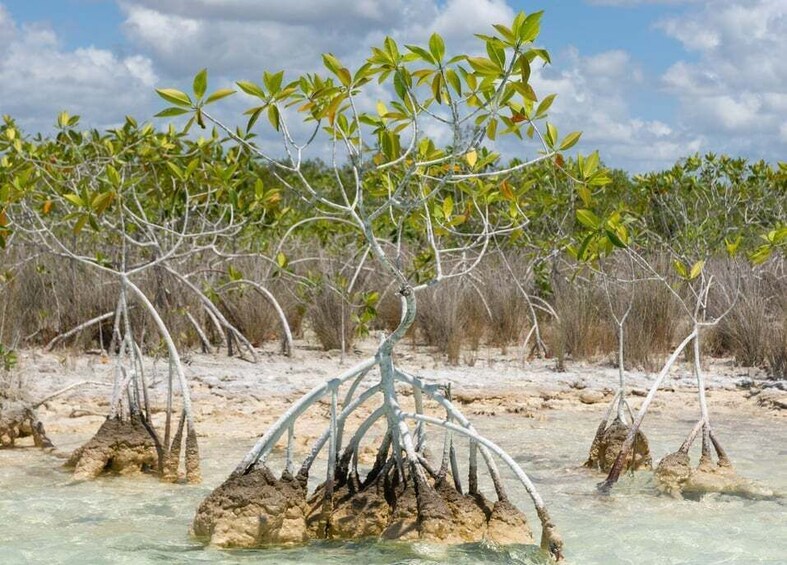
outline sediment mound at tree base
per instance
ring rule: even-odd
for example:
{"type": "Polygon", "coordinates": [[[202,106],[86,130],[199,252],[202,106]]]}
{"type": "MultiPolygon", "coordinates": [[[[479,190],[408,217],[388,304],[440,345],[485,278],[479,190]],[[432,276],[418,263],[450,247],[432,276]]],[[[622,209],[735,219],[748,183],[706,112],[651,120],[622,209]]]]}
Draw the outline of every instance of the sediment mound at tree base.
{"type": "Polygon", "coordinates": [[[46,435],[42,424],[38,419],[34,409],[24,402],[17,400],[0,399],[0,448],[13,448],[17,439],[33,436],[35,446],[43,448],[54,447],[46,435]]]}
{"type": "Polygon", "coordinates": [[[232,475],[200,504],[192,526],[193,535],[210,539],[211,545],[230,548],[248,548],[271,544],[285,544],[305,542],[310,538],[307,528],[307,519],[309,508],[306,501],[306,483],[287,475],[277,480],[267,467],[258,467],[243,475],[232,475]]]}
{"type": "Polygon", "coordinates": [[[210,545],[222,547],[249,548],[271,545],[303,543],[311,539],[350,539],[373,538],[404,541],[423,541],[440,544],[476,543],[485,540],[498,544],[533,544],[533,536],[525,516],[510,503],[503,501],[492,503],[480,495],[462,495],[447,481],[421,486],[419,495],[412,479],[404,485],[384,473],[363,486],[355,477],[339,486],[333,494],[332,504],[325,504],[323,483],[306,499],[306,481],[286,475],[277,480],[268,468],[261,467],[241,476],[232,476],[202,502],[194,519],[192,534],[209,540],[210,545]]]}
{"type": "MultiPolygon", "coordinates": [[[[622,448],[630,428],[617,417],[592,444],[586,466],[591,468],[595,468],[605,472],[609,472],[622,448]]],[[[634,444],[627,457],[625,469],[631,471],[652,468],[652,459],[647,438],[642,431],[638,429],[635,439],[634,444]]]]}
{"type": "Polygon", "coordinates": [[[93,479],[106,472],[127,475],[143,472],[154,471],[158,468],[158,456],[154,442],[144,425],[136,419],[125,421],[115,418],[107,418],[95,435],[84,445],[73,452],[64,466],[74,468],[74,479],[79,480],[93,479]]]}
{"type": "Polygon", "coordinates": [[[682,451],[678,451],[667,455],[659,462],[654,472],[654,476],[656,481],[657,486],[661,491],[674,496],[679,496],[685,484],[691,476],[692,472],[690,459],[688,454],[682,451]]]}
{"type": "Polygon", "coordinates": [[[676,496],[700,497],[707,494],[717,493],[750,498],[769,498],[774,496],[773,491],[760,486],[753,482],[738,475],[727,461],[718,463],[708,460],[701,461],[697,468],[692,469],[688,453],[677,452],[665,456],[658,465],[655,472],[656,483],[661,491],[676,496]]]}

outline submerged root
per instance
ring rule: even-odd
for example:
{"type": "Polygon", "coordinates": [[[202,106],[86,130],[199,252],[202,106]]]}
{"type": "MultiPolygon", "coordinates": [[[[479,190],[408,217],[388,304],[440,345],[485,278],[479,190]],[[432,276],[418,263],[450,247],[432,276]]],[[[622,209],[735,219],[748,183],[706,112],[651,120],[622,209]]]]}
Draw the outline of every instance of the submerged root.
{"type": "MultiPolygon", "coordinates": [[[[232,476],[201,504],[193,523],[192,531],[196,536],[207,538],[212,545],[223,547],[258,547],[273,544],[299,543],[312,539],[348,539],[371,538],[410,541],[418,540],[441,544],[477,543],[484,540],[498,544],[532,544],[533,536],[525,516],[509,502],[501,500],[492,503],[479,494],[463,494],[456,490],[450,477],[421,481],[408,471],[403,481],[396,466],[390,462],[363,483],[355,472],[342,476],[341,469],[337,469],[337,481],[331,498],[326,505],[326,484],[321,484],[311,496],[306,497],[306,478],[302,474],[294,478],[286,473],[277,480],[267,467],[255,468],[245,475],[232,476]]],[[[411,467],[405,458],[404,467],[411,467]]]]}
{"type": "MultiPolygon", "coordinates": [[[[599,427],[590,449],[587,462],[583,466],[603,471],[609,472],[622,448],[630,429],[620,418],[616,418],[606,428],[603,421],[599,427]]],[[[652,459],[647,438],[642,431],[638,429],[634,442],[633,448],[627,456],[624,469],[631,471],[652,468],[652,459]]]]}
{"type": "Polygon", "coordinates": [[[154,442],[144,425],[136,417],[126,422],[116,418],[107,418],[98,431],[86,444],[74,451],[64,466],[74,468],[73,478],[77,480],[94,479],[106,472],[124,475],[155,471],[158,467],[158,456],[154,442]]]}
{"type": "Polygon", "coordinates": [[[19,400],[13,400],[0,398],[0,448],[13,448],[17,439],[33,436],[34,446],[41,448],[49,448],[53,447],[52,443],[46,435],[43,425],[38,418],[34,409],[29,405],[19,400]]]}

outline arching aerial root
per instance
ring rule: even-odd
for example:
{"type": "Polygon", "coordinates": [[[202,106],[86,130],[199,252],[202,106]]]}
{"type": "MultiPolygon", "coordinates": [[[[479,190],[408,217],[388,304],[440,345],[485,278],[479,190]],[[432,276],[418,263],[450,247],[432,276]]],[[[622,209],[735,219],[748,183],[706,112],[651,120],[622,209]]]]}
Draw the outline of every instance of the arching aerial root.
{"type": "MultiPolygon", "coordinates": [[[[608,426],[604,420],[600,425],[591,446],[587,460],[583,466],[593,469],[609,472],[629,433],[630,427],[619,418],[615,418],[608,426]]],[[[647,438],[642,431],[638,429],[635,439],[633,449],[628,453],[624,469],[630,471],[652,468],[652,459],[647,438]]]]}
{"type": "Polygon", "coordinates": [[[23,401],[0,398],[0,448],[11,448],[15,446],[15,440],[32,436],[35,446],[41,448],[49,448],[53,447],[52,443],[45,433],[44,427],[38,418],[34,408],[23,401]]]}
{"type": "Polygon", "coordinates": [[[665,456],[658,464],[654,473],[657,486],[662,492],[678,498],[685,496],[693,498],[712,493],[726,494],[751,498],[770,498],[774,493],[737,474],[728,457],[716,439],[712,431],[705,430],[702,454],[697,468],[692,468],[689,450],[696,436],[704,428],[701,421],[694,428],[679,450],[665,456]],[[712,456],[709,443],[713,445],[716,455],[716,460],[712,456]]]}
{"type": "Polygon", "coordinates": [[[497,544],[531,544],[534,538],[524,515],[510,503],[494,458],[503,460],[532,499],[542,526],[541,547],[558,560],[562,558],[562,541],[532,481],[510,455],[490,440],[480,435],[443,392],[443,387],[424,384],[420,379],[395,368],[388,353],[382,348],[377,357],[365,360],[338,377],[319,385],[299,399],[265,432],[229,478],[202,502],[192,523],[192,533],[219,547],[261,547],[273,544],[302,543],[309,540],[372,538],[450,544],[486,541],[497,544]],[[315,442],[296,474],[293,462],[293,427],[297,419],[326,395],[330,395],[330,424],[315,442]],[[378,420],[387,430],[377,449],[375,463],[362,480],[357,468],[362,440],[378,420]],[[383,404],[366,417],[344,445],[346,420],[363,404],[382,395],[383,404]],[[468,490],[462,490],[453,438],[456,434],[469,439],[468,490]],[[426,424],[442,429],[444,435],[442,459],[438,467],[428,460],[426,424]],[[306,490],[312,463],[327,446],[328,463],[324,482],[311,494],[306,490]],[[284,433],[288,438],[284,471],[278,479],[266,464],[266,459],[284,433]],[[488,501],[478,491],[478,454],[483,458],[498,501],[488,501]],[[413,389],[414,412],[403,412],[398,400],[396,384],[413,389]],[[444,419],[423,414],[423,399],[435,401],[445,412],[444,419]],[[379,367],[381,380],[370,386],[360,386],[365,376],[374,365],[379,367]],[[345,383],[350,386],[340,407],[339,388],[345,383]]]}
{"type": "Polygon", "coordinates": [[[73,478],[77,480],[93,479],[106,472],[124,475],[157,471],[159,459],[155,444],[150,434],[138,417],[133,417],[127,421],[116,418],[107,418],[93,437],[84,445],[73,452],[64,466],[74,469],[73,478]]]}
{"type": "MultiPolygon", "coordinates": [[[[480,494],[462,494],[456,490],[450,477],[427,480],[426,484],[413,479],[411,472],[402,480],[396,465],[390,459],[379,472],[372,471],[363,482],[355,472],[337,482],[330,503],[325,503],[325,482],[308,497],[306,489],[306,477],[301,474],[294,477],[286,472],[278,480],[267,467],[256,467],[245,475],[233,475],[202,502],[193,521],[192,531],[197,536],[209,539],[211,545],[222,547],[260,547],[273,544],[301,543],[309,540],[322,539],[338,540],[368,538],[410,541],[418,540],[441,544],[456,544],[486,541],[498,544],[533,544],[533,536],[525,516],[508,501],[491,502],[480,494]]],[[[405,459],[403,465],[410,468],[409,462],[405,459]]]]}

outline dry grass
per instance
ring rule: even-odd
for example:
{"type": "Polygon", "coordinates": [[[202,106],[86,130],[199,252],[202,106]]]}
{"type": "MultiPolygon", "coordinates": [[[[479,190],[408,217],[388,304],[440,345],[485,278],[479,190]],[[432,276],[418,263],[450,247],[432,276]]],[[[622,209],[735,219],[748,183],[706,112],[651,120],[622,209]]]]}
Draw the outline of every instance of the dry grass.
{"type": "Polygon", "coordinates": [[[606,300],[601,287],[585,281],[561,279],[554,284],[554,308],[559,318],[553,325],[552,331],[547,333],[549,349],[555,352],[560,367],[564,362],[565,358],[569,357],[574,360],[588,360],[600,354],[608,353],[614,349],[614,329],[608,319],[606,312],[606,300]]]}
{"type": "MultiPolygon", "coordinates": [[[[531,292],[536,292],[525,276],[527,262],[512,252],[508,257],[514,275],[497,256],[486,259],[473,280],[450,279],[418,293],[418,315],[410,336],[414,341],[417,336],[444,355],[449,363],[473,362],[481,342],[503,349],[518,342],[530,325],[528,305],[512,278],[515,274],[531,292]]],[[[233,264],[245,277],[263,284],[276,296],[288,319],[294,337],[302,337],[305,326],[311,329],[324,349],[349,348],[358,334],[359,293],[370,290],[381,292],[376,318],[368,328],[390,332],[399,324],[401,309],[397,290],[383,274],[369,268],[362,271],[351,293],[340,294],[336,289],[346,287],[354,272],[353,257],[336,257],[325,251],[302,247],[291,252],[313,257],[293,267],[295,274],[316,281],[310,288],[271,272],[270,263],[258,258],[248,258],[233,264]]],[[[87,320],[115,309],[119,288],[117,280],[67,260],[45,257],[26,262],[9,280],[0,281],[0,343],[18,341],[20,346],[41,345],[87,320]]],[[[746,265],[720,261],[708,264],[720,286],[741,291],[734,308],[716,329],[705,331],[703,347],[708,354],[732,355],[740,365],[764,367],[774,376],[783,379],[787,370],[787,282],[782,272],[782,258],[754,271],[746,265]]],[[[600,279],[571,278],[570,268],[552,284],[552,295],[548,297],[560,320],[541,319],[543,338],[560,366],[566,359],[585,360],[616,352],[616,329],[600,279]]],[[[675,343],[678,331],[687,318],[663,282],[643,279],[626,290],[634,304],[625,327],[625,367],[656,370],[675,343]]],[[[218,335],[196,296],[164,271],[148,271],[134,280],[158,308],[180,348],[199,348],[200,340],[184,313],[190,312],[215,344],[224,343],[224,335],[218,335]]],[[[213,299],[229,320],[256,345],[282,337],[279,321],[268,301],[251,288],[223,292],[213,299]]],[[[141,307],[131,310],[135,335],[150,354],[164,349],[155,326],[141,307]]],[[[109,320],[67,340],[63,345],[80,349],[108,347],[113,324],[109,320]]],[[[227,278],[221,267],[194,280],[201,286],[219,287],[227,278]]],[[[708,313],[714,315],[730,306],[724,293],[715,292],[708,313]]],[[[662,273],[671,273],[669,264],[652,259],[662,273]]],[[[0,256],[4,264],[13,264],[13,256],[0,256]]]]}
{"type": "Polygon", "coordinates": [[[464,342],[469,341],[472,350],[477,350],[485,329],[484,320],[487,316],[483,303],[477,291],[465,282],[457,279],[449,279],[431,288],[425,289],[418,297],[417,323],[426,343],[446,355],[448,363],[455,365],[459,363],[464,342]]]}
{"type": "Polygon", "coordinates": [[[528,305],[518,286],[511,280],[515,275],[519,280],[519,284],[526,288],[529,283],[526,279],[522,267],[528,264],[513,253],[509,259],[509,263],[514,273],[512,274],[501,260],[496,258],[487,262],[482,269],[483,294],[491,316],[487,317],[489,344],[501,348],[504,354],[508,346],[518,343],[523,336],[523,332],[530,326],[528,305]]]}

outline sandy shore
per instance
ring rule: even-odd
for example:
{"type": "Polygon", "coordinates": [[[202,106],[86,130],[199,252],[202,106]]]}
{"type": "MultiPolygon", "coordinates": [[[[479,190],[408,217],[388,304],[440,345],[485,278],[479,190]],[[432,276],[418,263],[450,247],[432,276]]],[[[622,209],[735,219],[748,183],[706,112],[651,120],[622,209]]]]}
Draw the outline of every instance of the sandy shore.
{"type": "MultiPolygon", "coordinates": [[[[497,349],[481,349],[471,365],[447,366],[428,347],[404,344],[395,360],[399,366],[422,377],[428,383],[451,384],[454,397],[467,417],[544,418],[553,410],[596,413],[601,417],[615,390],[618,370],[607,363],[569,363],[567,372],[556,372],[554,360],[523,361],[513,349],[506,356],[497,349]]],[[[199,436],[250,441],[262,433],[293,401],[319,383],[338,374],[372,354],[375,343],[368,341],[342,359],[338,352],[324,352],[304,342],[298,343],[292,359],[277,354],[274,345],[260,351],[260,363],[254,364],[224,355],[184,354],[186,374],[191,384],[199,436]]],[[[20,354],[19,370],[26,379],[33,400],[42,399],[54,391],[83,380],[107,383],[105,387],[91,385],[73,390],[43,405],[38,413],[52,439],[66,450],[89,438],[99,426],[106,413],[112,378],[112,359],[99,355],[62,350],[51,353],[28,349],[20,354]]],[[[707,374],[711,412],[721,418],[725,413],[784,421],[787,411],[776,408],[773,402],[758,402],[759,395],[752,396],[762,375],[750,369],[735,367],[731,360],[709,360],[707,374]]],[[[688,364],[678,364],[667,379],[652,406],[652,412],[688,419],[698,416],[695,383],[688,364]]],[[[160,420],[165,399],[166,360],[146,359],[146,376],[152,384],[152,402],[160,420]]],[[[299,450],[305,450],[329,415],[327,401],[308,413],[296,429],[299,450]]],[[[639,371],[628,372],[632,410],[638,408],[655,375],[639,371]]],[[[360,409],[356,421],[370,412],[375,406],[360,409]]]]}

